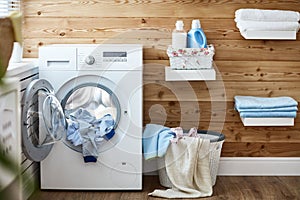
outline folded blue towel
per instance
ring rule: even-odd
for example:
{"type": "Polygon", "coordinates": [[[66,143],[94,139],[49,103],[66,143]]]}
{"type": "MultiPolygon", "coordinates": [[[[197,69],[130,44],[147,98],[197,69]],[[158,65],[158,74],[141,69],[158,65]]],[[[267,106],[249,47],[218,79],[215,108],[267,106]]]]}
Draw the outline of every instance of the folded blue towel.
{"type": "Polygon", "coordinates": [[[244,96],[235,96],[234,98],[235,102],[235,106],[238,111],[239,111],[239,109],[261,109],[280,108],[285,107],[296,106],[298,105],[297,101],[290,97],[264,97],[244,96]]]}
{"type": "Polygon", "coordinates": [[[167,150],[170,143],[170,139],[174,138],[177,135],[173,132],[172,132],[170,128],[155,124],[147,124],[143,132],[143,136],[142,143],[144,156],[145,160],[152,159],[150,158],[162,157],[164,156],[167,150]]]}
{"type": "Polygon", "coordinates": [[[297,112],[296,111],[292,111],[290,112],[240,112],[240,116],[244,118],[263,118],[261,117],[269,118],[276,117],[291,118],[295,118],[297,114],[297,112]]]}
{"type": "Polygon", "coordinates": [[[254,109],[256,108],[248,109],[238,109],[239,112],[260,112],[258,111],[265,112],[285,112],[294,111],[298,111],[298,110],[297,106],[292,106],[288,107],[274,108],[266,108],[254,109]]]}

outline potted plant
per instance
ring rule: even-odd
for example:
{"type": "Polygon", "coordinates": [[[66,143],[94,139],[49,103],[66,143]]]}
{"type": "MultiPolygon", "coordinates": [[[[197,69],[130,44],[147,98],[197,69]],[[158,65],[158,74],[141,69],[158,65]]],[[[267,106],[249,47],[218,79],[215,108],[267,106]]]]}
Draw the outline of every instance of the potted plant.
{"type": "Polygon", "coordinates": [[[11,57],[13,49],[13,46],[14,42],[18,42],[22,45],[21,23],[21,18],[22,20],[21,13],[19,12],[12,12],[9,17],[4,18],[0,18],[0,80],[4,77],[8,67],[9,61],[11,57]]]}

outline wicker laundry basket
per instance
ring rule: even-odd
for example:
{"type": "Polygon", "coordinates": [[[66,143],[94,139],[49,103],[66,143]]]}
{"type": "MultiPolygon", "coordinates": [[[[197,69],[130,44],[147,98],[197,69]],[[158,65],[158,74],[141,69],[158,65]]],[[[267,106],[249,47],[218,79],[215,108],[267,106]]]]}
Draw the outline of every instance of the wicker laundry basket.
{"type": "MultiPolygon", "coordinates": [[[[198,135],[199,133],[201,138],[208,139],[210,140],[209,158],[209,162],[212,185],[215,185],[219,164],[219,162],[223,141],[224,143],[225,137],[223,134],[216,132],[212,131],[198,130],[198,135]]],[[[157,159],[159,179],[161,185],[165,187],[171,188],[172,184],[168,177],[167,172],[165,166],[165,161],[164,157],[157,159]]]]}

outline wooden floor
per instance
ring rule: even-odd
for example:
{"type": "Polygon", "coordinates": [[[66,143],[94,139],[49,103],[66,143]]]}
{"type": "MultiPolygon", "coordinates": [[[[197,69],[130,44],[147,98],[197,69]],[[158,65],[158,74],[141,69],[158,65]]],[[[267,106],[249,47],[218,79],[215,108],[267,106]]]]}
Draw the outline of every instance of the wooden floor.
{"type": "MultiPolygon", "coordinates": [[[[199,198],[201,199],[216,200],[214,199],[245,200],[281,200],[300,199],[300,177],[284,177],[280,176],[266,177],[240,177],[218,176],[216,184],[213,188],[214,192],[212,196],[207,198],[199,198]]],[[[109,200],[107,199],[116,200],[141,200],[145,199],[154,200],[163,199],[161,198],[156,198],[148,196],[148,193],[153,191],[154,189],[163,188],[159,185],[158,176],[144,176],[143,181],[143,191],[51,191],[38,191],[34,194],[33,194],[29,200],[44,200],[42,199],[51,200],[109,200]]]]}

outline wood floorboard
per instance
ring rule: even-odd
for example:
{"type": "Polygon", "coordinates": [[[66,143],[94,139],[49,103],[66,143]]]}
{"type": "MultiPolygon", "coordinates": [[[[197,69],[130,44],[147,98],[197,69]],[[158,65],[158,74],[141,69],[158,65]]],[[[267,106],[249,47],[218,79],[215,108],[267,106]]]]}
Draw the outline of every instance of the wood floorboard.
{"type": "MultiPolygon", "coordinates": [[[[205,200],[220,200],[224,199],[235,200],[295,200],[300,199],[300,177],[267,176],[255,177],[254,176],[248,177],[219,176],[213,189],[214,193],[211,197],[203,198],[199,198],[205,200]]],[[[142,200],[146,199],[151,200],[160,200],[163,198],[154,198],[147,195],[155,189],[164,189],[159,184],[158,176],[143,176],[143,191],[74,191],[40,190],[36,191],[28,200],[142,200]]]]}

